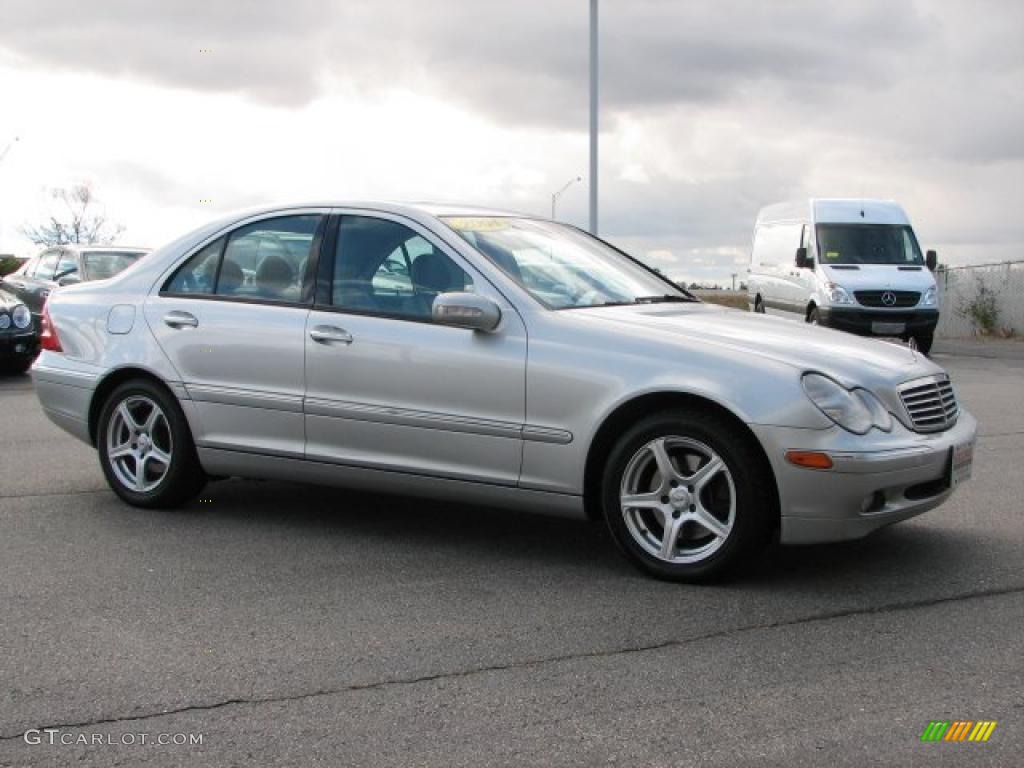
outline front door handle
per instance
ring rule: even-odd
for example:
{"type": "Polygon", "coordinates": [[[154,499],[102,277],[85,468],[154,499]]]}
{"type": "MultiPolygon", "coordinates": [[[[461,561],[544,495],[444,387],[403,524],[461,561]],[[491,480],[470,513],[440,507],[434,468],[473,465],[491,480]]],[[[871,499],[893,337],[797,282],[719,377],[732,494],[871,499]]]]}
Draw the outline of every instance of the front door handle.
{"type": "Polygon", "coordinates": [[[351,344],[353,340],[352,335],[343,329],[333,326],[323,325],[313,326],[309,333],[310,338],[318,343],[327,344],[334,343],[351,344]]]}
{"type": "Polygon", "coordinates": [[[41,290],[39,294],[41,298],[46,299],[51,291],[45,289],[41,290]]]}
{"type": "Polygon", "coordinates": [[[163,320],[169,327],[177,329],[188,327],[194,328],[198,326],[198,321],[196,317],[188,312],[180,311],[171,311],[164,316],[163,320]]]}

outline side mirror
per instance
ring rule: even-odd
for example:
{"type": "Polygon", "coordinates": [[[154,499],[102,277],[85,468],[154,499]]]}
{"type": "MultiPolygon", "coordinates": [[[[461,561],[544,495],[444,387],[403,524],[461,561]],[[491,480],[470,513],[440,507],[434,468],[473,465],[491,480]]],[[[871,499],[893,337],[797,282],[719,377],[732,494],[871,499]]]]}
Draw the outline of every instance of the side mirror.
{"type": "Polygon", "coordinates": [[[798,268],[807,268],[812,266],[812,262],[808,259],[806,247],[800,247],[796,249],[796,254],[795,263],[798,268]]]}
{"type": "Polygon", "coordinates": [[[937,269],[937,254],[935,250],[928,250],[926,254],[925,262],[928,269],[933,272],[937,269]]]}
{"type": "Polygon", "coordinates": [[[57,286],[63,287],[80,283],[81,279],[77,272],[71,272],[61,276],[57,280],[57,286]]]}
{"type": "Polygon", "coordinates": [[[432,310],[432,318],[436,323],[486,332],[491,332],[496,329],[501,319],[501,308],[492,300],[474,293],[464,292],[448,292],[439,294],[433,301],[432,310]]]}

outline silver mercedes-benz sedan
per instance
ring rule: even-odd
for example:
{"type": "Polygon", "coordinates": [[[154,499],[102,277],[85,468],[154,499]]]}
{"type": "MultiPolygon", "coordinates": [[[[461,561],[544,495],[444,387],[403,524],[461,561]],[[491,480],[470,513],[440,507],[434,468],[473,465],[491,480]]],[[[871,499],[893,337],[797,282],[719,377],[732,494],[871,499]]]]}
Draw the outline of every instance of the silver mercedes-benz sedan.
{"type": "Polygon", "coordinates": [[[913,349],[702,303],[625,253],[571,226],[508,212],[440,206],[340,203],[263,209],[221,219],[168,244],[108,281],[65,288],[48,299],[33,376],[41,404],[52,421],[97,448],[102,469],[115,494],[136,507],[169,507],[191,500],[211,477],[236,476],[310,482],[602,519],[627,557],[654,576],[692,581],[718,574],[750,558],[775,536],[785,544],[848,540],[938,506],[970,475],[977,422],[959,406],[948,376],[913,349]]]}

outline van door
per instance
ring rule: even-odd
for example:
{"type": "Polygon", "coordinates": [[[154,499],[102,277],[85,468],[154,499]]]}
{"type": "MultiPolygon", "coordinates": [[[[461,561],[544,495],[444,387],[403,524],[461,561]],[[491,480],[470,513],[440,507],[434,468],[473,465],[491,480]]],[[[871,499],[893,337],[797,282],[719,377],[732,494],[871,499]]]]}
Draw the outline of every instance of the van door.
{"type": "Polygon", "coordinates": [[[799,243],[801,247],[806,249],[809,266],[803,269],[795,267],[795,254],[794,259],[792,284],[792,301],[794,305],[794,311],[802,316],[806,316],[806,310],[811,298],[817,289],[817,278],[818,260],[811,225],[804,222],[801,228],[799,243]]]}
{"type": "Polygon", "coordinates": [[[797,308],[800,304],[800,291],[797,281],[799,271],[795,265],[795,254],[800,241],[800,225],[795,223],[779,223],[759,225],[755,240],[755,247],[760,249],[762,255],[763,289],[763,298],[767,312],[799,312],[797,308]]]}

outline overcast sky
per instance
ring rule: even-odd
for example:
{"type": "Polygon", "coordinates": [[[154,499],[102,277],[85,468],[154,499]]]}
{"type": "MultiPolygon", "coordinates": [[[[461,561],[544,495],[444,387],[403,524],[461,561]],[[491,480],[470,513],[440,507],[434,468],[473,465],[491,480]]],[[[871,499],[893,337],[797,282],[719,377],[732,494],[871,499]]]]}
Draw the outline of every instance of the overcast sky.
{"type": "MultiPolygon", "coordinates": [[[[551,193],[575,175],[585,178],[560,199],[560,218],[586,223],[588,2],[584,0],[273,0],[175,0],[4,0],[0,6],[0,152],[15,135],[21,137],[0,165],[0,251],[32,251],[17,229],[49,206],[48,188],[90,181],[111,217],[126,224],[125,243],[155,246],[227,210],[264,202],[321,199],[422,199],[490,204],[547,215],[551,193]]],[[[1024,2],[891,2],[601,0],[601,233],[681,280],[723,279],[745,270],[753,219],[761,205],[799,196],[894,197],[906,206],[923,244],[951,264],[1024,257],[1024,2]]]]}

